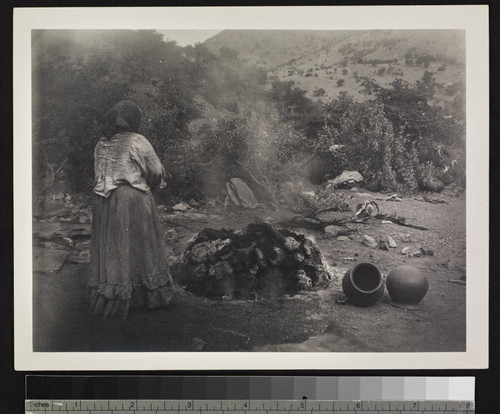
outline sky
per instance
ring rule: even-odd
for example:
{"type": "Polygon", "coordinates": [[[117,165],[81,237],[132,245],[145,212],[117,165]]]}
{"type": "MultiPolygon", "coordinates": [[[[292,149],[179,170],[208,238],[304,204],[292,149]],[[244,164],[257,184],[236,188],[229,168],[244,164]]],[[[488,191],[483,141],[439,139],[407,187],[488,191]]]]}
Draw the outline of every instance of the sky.
{"type": "Polygon", "coordinates": [[[189,29],[169,30],[161,30],[157,29],[156,31],[164,35],[165,40],[174,40],[181,46],[191,45],[200,42],[200,43],[222,31],[220,30],[193,30],[189,29]]]}

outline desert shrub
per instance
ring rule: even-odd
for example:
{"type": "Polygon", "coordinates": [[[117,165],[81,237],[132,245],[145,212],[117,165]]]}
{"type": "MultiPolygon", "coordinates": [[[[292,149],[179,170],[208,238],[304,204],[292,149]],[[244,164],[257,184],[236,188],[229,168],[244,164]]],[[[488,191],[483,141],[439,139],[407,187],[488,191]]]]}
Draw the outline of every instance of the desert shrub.
{"type": "MultiPolygon", "coordinates": [[[[448,170],[452,163],[454,152],[461,153],[464,148],[465,138],[465,113],[458,111],[454,111],[453,116],[447,115],[443,107],[433,103],[434,94],[436,85],[431,72],[426,71],[423,78],[414,86],[400,79],[395,80],[389,88],[384,88],[373,81],[365,78],[361,80],[367,94],[374,96],[372,102],[380,105],[385,116],[391,122],[394,133],[401,137],[397,140],[402,146],[402,150],[411,155],[411,175],[416,175],[417,181],[424,172],[431,173],[448,170]]],[[[413,178],[402,180],[408,183],[413,182],[413,178]]],[[[402,158],[396,157],[395,162],[402,158]]]]}
{"type": "Polygon", "coordinates": [[[324,96],[326,92],[324,88],[316,88],[313,92],[313,96],[318,96],[316,97],[323,96],[324,96]]]}
{"type": "Polygon", "coordinates": [[[332,173],[337,174],[345,169],[356,170],[362,173],[368,181],[374,179],[380,180],[383,188],[401,191],[414,191],[417,187],[416,169],[417,165],[416,151],[404,136],[394,130],[392,123],[385,115],[383,105],[379,102],[370,101],[358,102],[346,94],[325,106],[325,128],[323,132],[323,137],[325,144],[330,146],[332,173]],[[331,151],[334,147],[336,151],[331,151]]]}

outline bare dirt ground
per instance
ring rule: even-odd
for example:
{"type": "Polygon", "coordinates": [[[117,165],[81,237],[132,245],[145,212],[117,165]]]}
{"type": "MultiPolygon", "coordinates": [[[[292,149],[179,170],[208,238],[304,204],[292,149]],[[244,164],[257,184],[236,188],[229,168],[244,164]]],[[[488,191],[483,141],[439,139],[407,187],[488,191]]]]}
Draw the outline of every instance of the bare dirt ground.
{"type": "MultiPolygon", "coordinates": [[[[366,199],[376,199],[382,214],[396,214],[407,218],[407,222],[429,228],[425,231],[392,224],[382,224],[381,220],[371,219],[365,224],[355,224],[357,230],[346,242],[327,237],[323,232],[293,228],[314,237],[337,278],[330,287],[272,300],[211,300],[191,295],[179,287],[172,303],[167,308],[155,310],[132,309],[127,320],[105,320],[90,314],[85,297],[86,289],[87,264],[66,264],[55,274],[34,273],[33,289],[34,351],[87,351],[245,351],[412,352],[416,351],[435,352],[465,351],[466,318],[466,286],[449,280],[465,280],[465,256],[466,240],[465,217],[465,194],[458,197],[439,196],[447,203],[434,204],[414,199],[422,196],[403,198],[401,202],[381,201],[386,195],[345,190],[353,206],[366,199]],[[381,301],[371,307],[361,308],[339,303],[344,297],[340,281],[346,270],[360,262],[372,262],[385,275],[397,265],[410,264],[424,271],[429,280],[429,290],[418,310],[410,310],[392,305],[387,290],[381,301]],[[399,247],[386,251],[364,246],[361,242],[363,233],[378,239],[384,235],[391,235],[399,247]],[[434,256],[409,257],[400,253],[405,246],[415,249],[425,246],[433,250],[434,256]]],[[[226,210],[201,209],[197,212],[162,215],[166,230],[174,228],[177,236],[170,246],[175,254],[180,254],[190,238],[204,227],[239,229],[256,220],[278,220],[272,213],[263,209],[249,210],[226,210]]],[[[327,213],[334,217],[353,216],[352,213],[327,213]]]]}

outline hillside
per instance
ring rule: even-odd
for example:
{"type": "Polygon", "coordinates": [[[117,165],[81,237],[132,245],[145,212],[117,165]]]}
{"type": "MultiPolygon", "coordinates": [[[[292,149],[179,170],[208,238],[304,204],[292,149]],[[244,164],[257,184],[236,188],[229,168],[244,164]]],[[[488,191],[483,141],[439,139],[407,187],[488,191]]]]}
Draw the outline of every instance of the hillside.
{"type": "Polygon", "coordinates": [[[224,48],[234,49],[241,58],[264,68],[280,79],[293,81],[296,86],[306,90],[310,98],[335,98],[343,91],[360,98],[358,94],[360,87],[356,80],[357,76],[367,76],[383,86],[390,84],[395,78],[402,78],[412,84],[421,79],[426,71],[432,72],[439,91],[437,95],[444,99],[450,99],[465,79],[465,32],[456,30],[394,31],[283,31],[226,30],[207,40],[204,45],[216,52],[224,48]]]}

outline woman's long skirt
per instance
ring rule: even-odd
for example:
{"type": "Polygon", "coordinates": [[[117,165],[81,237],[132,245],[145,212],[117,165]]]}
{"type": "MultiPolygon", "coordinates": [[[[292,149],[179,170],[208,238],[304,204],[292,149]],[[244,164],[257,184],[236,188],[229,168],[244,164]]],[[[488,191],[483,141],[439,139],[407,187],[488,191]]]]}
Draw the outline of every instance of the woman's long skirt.
{"type": "Polygon", "coordinates": [[[155,308],[169,303],[172,295],[173,283],[165,256],[159,219],[155,201],[151,193],[145,193],[127,185],[121,185],[107,198],[97,196],[95,201],[92,225],[90,272],[88,285],[91,308],[94,314],[102,314],[106,317],[126,317],[130,306],[145,306],[155,308]]]}

